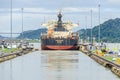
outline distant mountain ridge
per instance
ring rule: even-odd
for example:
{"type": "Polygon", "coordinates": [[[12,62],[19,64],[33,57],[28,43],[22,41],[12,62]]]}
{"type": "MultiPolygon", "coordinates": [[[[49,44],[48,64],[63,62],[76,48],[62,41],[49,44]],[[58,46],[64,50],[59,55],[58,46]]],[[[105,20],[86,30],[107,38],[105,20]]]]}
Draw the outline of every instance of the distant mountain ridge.
{"type": "Polygon", "coordinates": [[[3,39],[8,37],[5,37],[1,35],[0,34],[0,39],[3,39]]]}
{"type": "MultiPolygon", "coordinates": [[[[39,39],[40,37],[41,32],[42,33],[46,33],[47,29],[46,28],[42,28],[42,29],[33,30],[25,31],[23,33],[23,38],[24,38],[27,39],[25,38],[30,39],[39,39]]],[[[22,33],[16,38],[21,39],[22,37],[22,33]]]]}
{"type": "Polygon", "coordinates": [[[0,38],[2,38],[4,37],[0,35],[0,38]]]}
{"type": "MultiPolygon", "coordinates": [[[[101,34],[100,39],[101,37],[101,41],[106,42],[120,42],[120,18],[115,18],[117,19],[111,19],[107,21],[106,21],[102,24],[100,25],[100,29],[101,33],[99,34],[101,34]]],[[[86,29],[88,30],[82,29],[77,32],[79,32],[82,39],[85,39],[85,37],[89,37],[91,40],[91,29],[86,29]]],[[[96,27],[92,28],[92,32],[94,37],[96,37],[97,42],[98,40],[98,34],[99,26],[94,26],[96,27]]]]}

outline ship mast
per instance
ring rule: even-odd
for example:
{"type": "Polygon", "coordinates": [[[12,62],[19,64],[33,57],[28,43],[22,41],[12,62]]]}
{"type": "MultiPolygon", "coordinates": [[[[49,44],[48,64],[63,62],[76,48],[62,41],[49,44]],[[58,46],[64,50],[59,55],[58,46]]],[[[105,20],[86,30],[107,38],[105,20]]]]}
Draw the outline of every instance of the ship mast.
{"type": "Polygon", "coordinates": [[[62,27],[62,15],[61,10],[58,15],[58,27],[62,27]]]}

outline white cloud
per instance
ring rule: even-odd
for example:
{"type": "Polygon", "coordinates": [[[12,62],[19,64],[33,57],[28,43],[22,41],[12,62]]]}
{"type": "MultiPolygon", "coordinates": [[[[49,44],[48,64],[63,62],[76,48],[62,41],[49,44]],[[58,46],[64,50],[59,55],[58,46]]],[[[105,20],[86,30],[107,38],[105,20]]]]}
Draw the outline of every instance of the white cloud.
{"type": "Polygon", "coordinates": [[[45,13],[56,12],[55,10],[50,10],[42,8],[25,8],[24,11],[27,12],[34,12],[45,13]]]}
{"type": "Polygon", "coordinates": [[[98,8],[90,8],[86,7],[80,8],[70,7],[66,7],[68,8],[63,8],[63,11],[68,12],[74,12],[72,13],[77,12],[87,12],[91,10],[91,9],[95,12],[99,11],[96,9],[98,8]]]}
{"type": "Polygon", "coordinates": [[[115,4],[120,4],[120,0],[106,0],[110,3],[115,4]]]}
{"type": "MultiPolygon", "coordinates": [[[[52,9],[40,8],[24,8],[24,13],[42,13],[40,14],[47,13],[45,14],[53,13],[57,13],[60,11],[56,9],[52,9]]],[[[71,12],[69,13],[73,12],[71,13],[82,12],[87,12],[91,10],[91,9],[95,12],[99,11],[98,10],[97,8],[91,7],[92,8],[86,7],[81,7],[83,8],[75,7],[66,7],[61,10],[64,12],[69,12],[67,13],[71,12]]],[[[6,9],[0,9],[0,12],[5,13],[10,13],[10,9],[4,8],[6,9]]],[[[12,9],[13,13],[17,13],[15,12],[20,13],[21,13],[21,9],[19,8],[14,8],[12,9]]]]}

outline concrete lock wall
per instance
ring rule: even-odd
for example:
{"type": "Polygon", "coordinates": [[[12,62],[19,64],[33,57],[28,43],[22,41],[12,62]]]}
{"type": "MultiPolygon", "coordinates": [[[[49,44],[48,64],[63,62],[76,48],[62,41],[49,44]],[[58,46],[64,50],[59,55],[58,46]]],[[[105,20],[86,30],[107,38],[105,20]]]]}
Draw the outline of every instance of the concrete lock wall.
{"type": "Polygon", "coordinates": [[[110,70],[118,76],[120,77],[120,65],[118,65],[114,63],[103,58],[102,57],[95,54],[91,52],[88,48],[89,46],[80,45],[80,49],[79,50],[91,57],[93,59],[97,62],[105,67],[109,68],[110,70]]]}

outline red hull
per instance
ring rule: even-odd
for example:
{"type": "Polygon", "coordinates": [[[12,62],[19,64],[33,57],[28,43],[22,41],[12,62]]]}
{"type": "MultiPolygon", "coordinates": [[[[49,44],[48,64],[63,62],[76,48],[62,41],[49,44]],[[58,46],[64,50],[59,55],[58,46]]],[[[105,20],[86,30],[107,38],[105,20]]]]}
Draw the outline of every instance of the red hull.
{"type": "Polygon", "coordinates": [[[54,46],[50,45],[52,46],[41,46],[42,50],[78,50],[80,48],[77,46],[56,46],[52,45],[54,46]]]}

